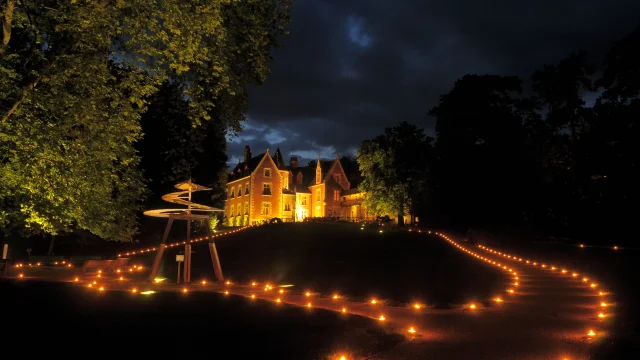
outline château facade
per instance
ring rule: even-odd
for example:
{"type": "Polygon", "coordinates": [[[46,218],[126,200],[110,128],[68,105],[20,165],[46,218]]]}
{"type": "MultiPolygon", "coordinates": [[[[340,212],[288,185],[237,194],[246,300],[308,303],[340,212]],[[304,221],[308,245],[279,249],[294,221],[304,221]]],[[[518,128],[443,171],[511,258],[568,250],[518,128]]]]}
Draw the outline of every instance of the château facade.
{"type": "Polygon", "coordinates": [[[285,221],[301,221],[309,217],[320,218],[325,217],[338,218],[355,221],[359,221],[371,218],[362,203],[366,194],[352,187],[337,155],[334,161],[318,160],[316,167],[299,166],[297,157],[293,156],[287,167],[279,148],[272,157],[268,151],[252,158],[250,147],[246,146],[244,150],[244,160],[233,168],[227,184],[227,198],[225,202],[225,216],[228,224],[238,226],[267,221],[273,218],[279,218],[285,221]]]}

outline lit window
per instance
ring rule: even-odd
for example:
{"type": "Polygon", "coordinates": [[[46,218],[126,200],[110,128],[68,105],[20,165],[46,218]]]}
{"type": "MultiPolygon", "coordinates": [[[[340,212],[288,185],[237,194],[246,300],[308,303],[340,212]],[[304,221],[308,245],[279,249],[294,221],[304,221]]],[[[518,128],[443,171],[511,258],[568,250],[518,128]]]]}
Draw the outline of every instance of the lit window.
{"type": "Polygon", "coordinates": [[[301,198],[301,205],[307,205],[307,197],[303,195],[301,198]]]}
{"type": "Polygon", "coordinates": [[[234,215],[234,209],[235,209],[234,205],[231,205],[230,212],[230,217],[233,217],[234,215]]]}
{"type": "Polygon", "coordinates": [[[334,190],[334,201],[339,201],[340,197],[340,191],[338,190],[334,190]]]}
{"type": "Polygon", "coordinates": [[[271,215],[271,203],[267,202],[263,202],[262,204],[261,211],[261,215],[263,216],[267,216],[271,215]]]}
{"type": "Polygon", "coordinates": [[[234,198],[234,190],[235,189],[231,188],[229,194],[229,198],[234,198]]]}
{"type": "Polygon", "coordinates": [[[269,183],[264,183],[263,186],[263,195],[271,195],[271,188],[269,183]]]}
{"type": "Polygon", "coordinates": [[[299,173],[298,174],[296,180],[297,184],[302,184],[303,176],[301,172],[299,173]]]}
{"type": "Polygon", "coordinates": [[[270,178],[271,173],[269,168],[265,168],[263,172],[264,177],[269,178],[270,178]]]}
{"type": "Polygon", "coordinates": [[[249,183],[246,183],[245,186],[245,195],[248,195],[249,193],[249,183]]]}
{"type": "Polygon", "coordinates": [[[246,202],[244,204],[244,215],[248,215],[249,209],[249,204],[250,203],[246,202]]]}
{"type": "Polygon", "coordinates": [[[320,189],[316,189],[316,202],[320,202],[321,191],[320,189]]]}
{"type": "Polygon", "coordinates": [[[335,177],[335,181],[339,183],[340,183],[341,177],[339,174],[336,174],[335,177]]]}
{"type": "Polygon", "coordinates": [[[284,211],[291,211],[290,207],[290,203],[289,202],[285,202],[284,211]]]}
{"type": "Polygon", "coordinates": [[[239,197],[242,196],[242,192],[241,185],[239,185],[238,188],[237,196],[239,197]]]}

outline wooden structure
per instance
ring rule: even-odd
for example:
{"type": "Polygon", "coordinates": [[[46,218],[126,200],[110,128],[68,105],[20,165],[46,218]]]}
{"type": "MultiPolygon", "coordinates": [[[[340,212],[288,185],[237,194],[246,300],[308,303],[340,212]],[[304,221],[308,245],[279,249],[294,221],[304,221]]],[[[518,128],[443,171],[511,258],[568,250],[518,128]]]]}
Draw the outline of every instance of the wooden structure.
{"type": "Polygon", "coordinates": [[[220,283],[224,280],[220,263],[213,237],[212,231],[209,220],[209,214],[212,212],[224,212],[224,210],[214,208],[209,206],[193,203],[191,200],[192,192],[212,189],[195,184],[190,181],[178,183],[175,188],[182,191],[167,194],[161,197],[164,201],[187,206],[187,208],[175,209],[164,209],[152,210],[144,212],[146,216],[169,218],[161,241],[158,247],[156,256],[154,260],[151,272],[148,278],[150,282],[154,280],[159,270],[161,260],[166,248],[166,241],[174,221],[179,220],[187,221],[187,235],[185,244],[184,269],[183,275],[184,283],[189,283],[191,278],[191,244],[190,237],[192,221],[204,221],[208,233],[210,254],[212,261],[215,276],[220,283]]]}

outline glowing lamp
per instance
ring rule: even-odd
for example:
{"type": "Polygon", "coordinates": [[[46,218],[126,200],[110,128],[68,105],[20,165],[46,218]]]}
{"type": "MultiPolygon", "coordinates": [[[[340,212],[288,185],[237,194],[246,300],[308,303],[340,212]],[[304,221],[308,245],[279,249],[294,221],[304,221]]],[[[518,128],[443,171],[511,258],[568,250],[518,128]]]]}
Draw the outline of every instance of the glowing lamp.
{"type": "Polygon", "coordinates": [[[312,295],[311,294],[310,292],[306,292],[305,295],[306,296],[308,297],[312,295]]]}
{"type": "Polygon", "coordinates": [[[601,302],[600,306],[601,304],[601,307],[605,307],[608,305],[604,302],[601,302]]]}
{"type": "Polygon", "coordinates": [[[577,277],[578,275],[578,274],[574,272],[573,274],[572,272],[572,277],[577,277]]]}
{"type": "Polygon", "coordinates": [[[618,250],[619,249],[618,246],[614,246],[613,248],[614,250],[618,250]]]}
{"type": "Polygon", "coordinates": [[[72,265],[70,262],[68,265],[67,263],[67,267],[71,267],[72,265]]]}
{"type": "Polygon", "coordinates": [[[187,291],[187,288],[183,288],[182,292],[183,290],[183,293],[187,293],[188,289],[187,291]]]}
{"type": "Polygon", "coordinates": [[[251,285],[252,286],[256,286],[257,285],[256,282],[252,282],[251,285]]]}
{"type": "Polygon", "coordinates": [[[137,293],[137,289],[136,288],[132,288],[134,289],[131,289],[132,294],[133,293],[137,293]]]}
{"type": "Polygon", "coordinates": [[[276,301],[277,303],[281,303],[281,299],[279,298],[277,298],[276,301]]]}
{"type": "Polygon", "coordinates": [[[339,299],[339,296],[336,294],[334,294],[332,298],[335,300],[339,299]]]}
{"type": "Polygon", "coordinates": [[[583,282],[587,282],[588,280],[589,279],[585,277],[581,280],[583,280],[583,282]]]}
{"type": "Polygon", "coordinates": [[[606,316],[602,313],[599,313],[598,316],[599,318],[603,318],[606,316]]]}
{"type": "Polygon", "coordinates": [[[377,305],[377,300],[376,299],[372,299],[371,302],[371,304],[375,305],[376,303],[377,305]]]}
{"type": "Polygon", "coordinates": [[[348,359],[344,356],[342,356],[338,359],[341,360],[346,360],[348,359]]]}
{"type": "Polygon", "coordinates": [[[381,316],[377,319],[380,321],[385,321],[386,319],[384,315],[379,315],[381,316]]]}
{"type": "Polygon", "coordinates": [[[94,286],[96,284],[98,283],[95,281],[93,281],[94,286]]]}
{"type": "Polygon", "coordinates": [[[514,293],[514,290],[513,289],[509,289],[508,292],[512,294],[514,293]]]}
{"type": "Polygon", "coordinates": [[[79,280],[79,278],[77,277],[73,280],[76,282],[80,281],[79,280]]]}
{"type": "Polygon", "coordinates": [[[587,335],[591,337],[591,336],[595,336],[596,334],[593,330],[589,330],[588,334],[587,335]]]}
{"type": "Polygon", "coordinates": [[[230,281],[226,281],[225,283],[226,285],[230,285],[232,283],[230,281]]]}
{"type": "Polygon", "coordinates": [[[552,265],[551,270],[556,270],[556,267],[553,267],[552,265]]]}
{"type": "Polygon", "coordinates": [[[307,307],[310,308],[312,307],[312,303],[310,301],[308,304],[307,302],[307,307]]]}
{"type": "Polygon", "coordinates": [[[104,289],[105,288],[101,287],[100,286],[99,291],[104,291],[104,289]]]}
{"type": "Polygon", "coordinates": [[[604,294],[601,290],[599,293],[600,296],[603,296],[604,294]]]}
{"type": "Polygon", "coordinates": [[[563,269],[561,272],[564,274],[565,273],[567,273],[567,270],[563,269]]]}
{"type": "Polygon", "coordinates": [[[519,284],[520,283],[516,282],[515,281],[514,286],[519,286],[519,284]]]}
{"type": "Polygon", "coordinates": [[[119,277],[119,281],[123,281],[125,279],[122,277],[123,276],[119,277]]]}
{"type": "Polygon", "coordinates": [[[88,285],[89,289],[90,287],[91,289],[93,284],[89,283],[88,285]]]}
{"type": "Polygon", "coordinates": [[[102,270],[98,270],[98,273],[101,274],[102,272],[102,270]]]}
{"type": "Polygon", "coordinates": [[[284,290],[280,289],[279,292],[281,294],[285,293],[284,292],[284,290]]]}
{"type": "Polygon", "coordinates": [[[255,297],[255,294],[251,294],[251,298],[254,299],[255,299],[256,295],[255,297]]]}
{"type": "Polygon", "coordinates": [[[121,270],[119,269],[115,272],[120,273],[121,273],[121,270]]]}
{"type": "Polygon", "coordinates": [[[595,283],[591,283],[590,287],[593,288],[595,288],[597,285],[595,283]]]}
{"type": "Polygon", "coordinates": [[[584,244],[580,244],[580,248],[584,248],[584,244]]]}
{"type": "Polygon", "coordinates": [[[201,283],[202,285],[206,285],[206,281],[204,280],[202,280],[201,283]]]}
{"type": "Polygon", "coordinates": [[[21,272],[19,275],[19,278],[23,278],[24,276],[21,272]]]}
{"type": "Polygon", "coordinates": [[[408,330],[409,333],[414,334],[416,333],[416,331],[414,327],[410,327],[408,330]]]}
{"type": "Polygon", "coordinates": [[[347,309],[343,307],[341,311],[342,313],[346,313],[347,309]]]}
{"type": "Polygon", "coordinates": [[[421,308],[421,305],[416,303],[413,307],[418,310],[421,308]]]}
{"type": "Polygon", "coordinates": [[[499,303],[504,301],[499,297],[498,297],[494,299],[494,301],[499,303]]]}
{"type": "Polygon", "coordinates": [[[476,305],[472,303],[469,307],[469,308],[473,310],[476,309],[476,305]]]}

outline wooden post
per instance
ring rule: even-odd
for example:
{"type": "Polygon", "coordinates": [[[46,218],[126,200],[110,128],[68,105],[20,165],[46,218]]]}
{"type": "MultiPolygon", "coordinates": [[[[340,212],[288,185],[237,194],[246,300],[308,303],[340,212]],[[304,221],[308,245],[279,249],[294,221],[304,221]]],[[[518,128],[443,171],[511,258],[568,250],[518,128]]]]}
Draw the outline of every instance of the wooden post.
{"type": "Polygon", "coordinates": [[[181,263],[179,260],[177,263],[178,270],[177,268],[177,284],[180,284],[180,273],[181,263]]]}
{"type": "Polygon", "coordinates": [[[160,263],[164,252],[166,247],[166,241],[168,237],[174,219],[170,216],[162,238],[161,242],[158,247],[157,253],[153,263],[152,270],[148,278],[148,282],[152,282],[156,276],[159,269],[160,263]]]}
{"type": "Polygon", "coordinates": [[[206,227],[208,231],[209,237],[209,248],[212,261],[215,275],[218,281],[223,282],[224,279],[217,251],[213,237],[212,232],[209,221],[206,221],[206,227]]]}
{"type": "Polygon", "coordinates": [[[185,284],[190,282],[191,264],[191,247],[190,243],[185,245],[184,263],[183,276],[184,282],[185,284]]]}

